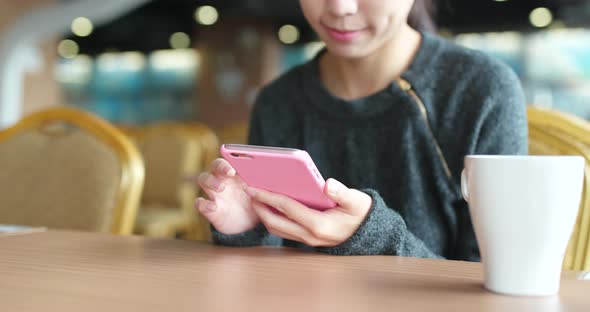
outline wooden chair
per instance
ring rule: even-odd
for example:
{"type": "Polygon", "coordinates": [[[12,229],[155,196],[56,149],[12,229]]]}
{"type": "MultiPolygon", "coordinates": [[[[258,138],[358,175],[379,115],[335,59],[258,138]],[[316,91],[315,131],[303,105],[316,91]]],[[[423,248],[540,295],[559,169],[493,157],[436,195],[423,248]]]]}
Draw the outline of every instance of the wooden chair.
{"type": "Polygon", "coordinates": [[[590,122],[573,115],[555,110],[533,106],[529,106],[527,110],[527,116],[530,126],[541,128],[547,131],[558,132],[563,133],[584,144],[585,145],[590,146],[590,122]]]}
{"type": "Polygon", "coordinates": [[[17,224],[87,231],[109,232],[117,234],[131,234],[133,229],[143,185],[144,173],[143,161],[138,151],[124,135],[107,122],[95,116],[75,109],[60,107],[33,114],[25,118],[12,127],[0,132],[0,223],[17,224]]]}
{"type": "Polygon", "coordinates": [[[538,108],[530,106],[528,110],[529,140],[529,153],[533,155],[582,155],[586,160],[584,184],[580,208],[576,222],[563,263],[564,269],[575,270],[590,270],[590,144],[590,123],[574,116],[552,110],[538,108]]]}
{"type": "Polygon", "coordinates": [[[139,129],[127,130],[135,139],[144,158],[146,169],[145,187],[137,222],[136,233],[154,237],[172,237],[187,236],[194,232],[193,225],[200,218],[194,208],[194,201],[198,193],[198,189],[194,177],[198,175],[203,168],[204,150],[203,145],[196,134],[196,130],[181,123],[169,122],[161,122],[139,129]]]}

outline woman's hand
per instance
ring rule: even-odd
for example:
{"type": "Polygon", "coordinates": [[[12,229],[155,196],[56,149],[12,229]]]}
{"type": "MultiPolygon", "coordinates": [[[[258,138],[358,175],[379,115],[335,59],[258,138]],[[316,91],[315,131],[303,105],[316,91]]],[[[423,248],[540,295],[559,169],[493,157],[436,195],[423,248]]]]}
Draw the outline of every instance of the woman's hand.
{"type": "Polygon", "coordinates": [[[210,172],[203,173],[199,176],[198,181],[199,185],[207,194],[210,199],[205,199],[200,197],[196,199],[195,206],[202,215],[206,217],[216,230],[224,234],[237,234],[250,230],[260,223],[260,219],[253,209],[250,197],[245,190],[247,186],[245,182],[237,175],[235,170],[226,160],[219,158],[212,162],[210,172]]]}
{"type": "Polygon", "coordinates": [[[328,179],[325,194],[339,205],[334,208],[329,209],[323,212],[309,208],[286,196],[248,187],[247,192],[252,198],[252,206],[261,221],[271,234],[287,239],[301,242],[307,245],[317,247],[329,247],[336,246],[344,242],[354,234],[366,217],[372,204],[372,199],[369,195],[354,189],[350,189],[334,179],[328,179]],[[269,207],[276,209],[279,213],[272,211],[269,207]]]}

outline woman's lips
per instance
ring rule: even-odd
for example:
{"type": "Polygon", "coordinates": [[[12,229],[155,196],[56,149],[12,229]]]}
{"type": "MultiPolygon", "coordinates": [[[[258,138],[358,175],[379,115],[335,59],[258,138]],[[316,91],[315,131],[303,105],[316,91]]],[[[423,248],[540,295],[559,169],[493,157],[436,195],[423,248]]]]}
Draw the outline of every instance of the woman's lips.
{"type": "Polygon", "coordinates": [[[328,34],[333,40],[341,42],[345,42],[345,43],[354,41],[357,37],[361,34],[362,30],[341,30],[325,26],[326,29],[328,34]]]}

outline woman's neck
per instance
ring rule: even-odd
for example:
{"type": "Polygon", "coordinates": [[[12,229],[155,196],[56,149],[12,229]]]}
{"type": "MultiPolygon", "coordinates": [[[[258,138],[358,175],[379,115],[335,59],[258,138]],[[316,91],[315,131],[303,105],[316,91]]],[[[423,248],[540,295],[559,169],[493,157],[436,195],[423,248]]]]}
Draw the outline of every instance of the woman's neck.
{"type": "Polygon", "coordinates": [[[329,52],[325,53],[319,63],[322,82],[331,93],[340,98],[348,100],[364,97],[375,93],[383,89],[410,67],[420,46],[421,35],[405,24],[399,34],[369,56],[357,59],[340,57],[329,52]]]}

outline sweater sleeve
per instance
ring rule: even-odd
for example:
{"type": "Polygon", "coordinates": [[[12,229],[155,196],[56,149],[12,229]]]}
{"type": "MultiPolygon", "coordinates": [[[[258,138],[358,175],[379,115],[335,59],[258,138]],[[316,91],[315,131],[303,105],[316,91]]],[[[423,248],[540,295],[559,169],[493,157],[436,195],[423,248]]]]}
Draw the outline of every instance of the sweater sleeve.
{"type": "Polygon", "coordinates": [[[386,205],[381,196],[375,191],[371,189],[363,189],[362,191],[368,194],[373,200],[372,206],[366,218],[357,231],[346,241],[338,246],[332,247],[319,248],[319,250],[330,254],[343,255],[390,255],[429,258],[442,258],[442,256],[434,253],[419,239],[409,231],[404,220],[400,214],[386,205]]]}

